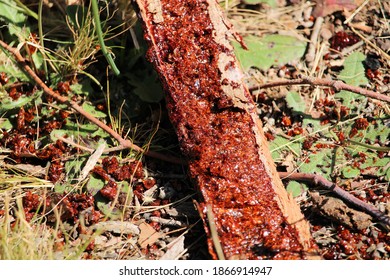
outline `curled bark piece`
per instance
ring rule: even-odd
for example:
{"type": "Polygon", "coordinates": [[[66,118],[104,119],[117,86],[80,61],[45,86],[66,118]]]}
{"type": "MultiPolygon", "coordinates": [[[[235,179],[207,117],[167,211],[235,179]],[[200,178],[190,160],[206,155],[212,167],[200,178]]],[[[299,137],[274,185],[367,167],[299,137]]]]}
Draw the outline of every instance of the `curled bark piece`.
{"type": "MultiPolygon", "coordinates": [[[[370,215],[382,224],[387,228],[390,229],[390,217],[378,209],[374,206],[359,199],[348,192],[344,190],[336,184],[332,182],[327,180],[322,176],[318,174],[302,173],[297,173],[279,172],[279,176],[284,179],[288,178],[294,180],[308,182],[326,189],[337,195],[339,197],[345,202],[365,212],[370,215]]],[[[322,203],[316,203],[319,205],[322,203]]]]}
{"type": "Polygon", "coordinates": [[[316,192],[310,192],[310,196],[317,207],[319,213],[324,216],[348,227],[353,229],[362,230],[368,227],[372,224],[371,216],[362,212],[353,209],[348,207],[342,200],[332,197],[328,197],[320,195],[316,192]]]}
{"type": "MultiPolygon", "coordinates": [[[[215,0],[136,0],[139,8],[139,15],[144,25],[145,37],[150,46],[148,56],[158,72],[166,93],[166,101],[171,121],[176,129],[182,151],[189,161],[190,174],[201,193],[204,201],[200,205],[200,211],[205,222],[205,230],[209,233],[208,221],[218,235],[212,237],[221,245],[224,257],[228,259],[293,259],[316,258],[317,251],[310,234],[308,225],[295,202],[286,192],[273,163],[251,95],[241,80],[243,75],[230,44],[229,37],[240,38],[232,30],[215,0]]],[[[210,253],[217,258],[212,238],[209,238],[210,253]]]]}

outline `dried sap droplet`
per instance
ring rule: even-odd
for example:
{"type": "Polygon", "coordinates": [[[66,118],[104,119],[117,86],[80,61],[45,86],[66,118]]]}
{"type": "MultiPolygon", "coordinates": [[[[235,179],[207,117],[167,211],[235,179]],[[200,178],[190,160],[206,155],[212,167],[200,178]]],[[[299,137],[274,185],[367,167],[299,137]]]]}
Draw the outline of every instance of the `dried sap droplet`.
{"type": "Polygon", "coordinates": [[[369,125],[369,123],[366,118],[360,118],[356,120],[354,124],[354,127],[359,130],[363,130],[367,128],[369,125]]]}
{"type": "Polygon", "coordinates": [[[67,82],[59,82],[57,85],[58,92],[61,94],[66,94],[68,93],[70,89],[70,85],[69,82],[65,81],[67,82]]]}
{"type": "Polygon", "coordinates": [[[353,34],[349,34],[343,31],[339,31],[341,32],[337,32],[331,39],[331,43],[330,41],[331,47],[331,48],[337,51],[341,51],[345,48],[353,45],[360,41],[360,38],[357,36],[353,34]]]}
{"type": "Polygon", "coordinates": [[[283,116],[282,119],[282,121],[281,121],[283,125],[283,126],[288,127],[292,125],[292,121],[291,121],[290,117],[286,116],[283,116]]]}
{"type": "Polygon", "coordinates": [[[0,72],[0,84],[3,85],[4,85],[9,82],[7,81],[9,80],[7,74],[4,72],[0,72]]]}

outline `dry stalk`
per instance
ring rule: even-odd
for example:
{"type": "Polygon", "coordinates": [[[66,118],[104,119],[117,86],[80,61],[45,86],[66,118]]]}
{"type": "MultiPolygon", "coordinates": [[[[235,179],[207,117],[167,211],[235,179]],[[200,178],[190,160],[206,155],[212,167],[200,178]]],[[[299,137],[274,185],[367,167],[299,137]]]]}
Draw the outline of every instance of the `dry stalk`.
{"type": "Polygon", "coordinates": [[[339,80],[335,80],[322,78],[304,76],[298,79],[286,80],[279,80],[271,82],[261,85],[254,86],[248,89],[252,92],[256,90],[269,88],[281,86],[301,85],[322,86],[331,87],[336,91],[345,90],[385,102],[390,103],[390,96],[378,93],[374,91],[368,90],[360,87],[349,85],[339,80]]]}

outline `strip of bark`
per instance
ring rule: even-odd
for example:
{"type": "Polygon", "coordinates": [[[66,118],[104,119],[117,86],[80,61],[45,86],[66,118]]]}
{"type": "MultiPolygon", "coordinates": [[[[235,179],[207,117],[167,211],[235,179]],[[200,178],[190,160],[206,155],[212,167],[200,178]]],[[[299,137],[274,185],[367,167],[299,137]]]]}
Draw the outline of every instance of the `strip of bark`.
{"type": "Polygon", "coordinates": [[[215,0],[135,0],[139,8],[139,15],[144,25],[145,37],[149,45],[148,58],[154,65],[165,89],[167,106],[171,121],[176,129],[181,148],[189,163],[190,175],[201,192],[203,199],[200,207],[200,211],[205,223],[205,228],[211,238],[209,224],[213,226],[213,231],[219,235],[209,239],[209,250],[214,258],[218,258],[215,247],[221,245],[224,257],[228,259],[300,259],[317,257],[317,249],[311,237],[308,225],[294,200],[287,194],[274,166],[256,109],[255,105],[248,90],[242,82],[243,75],[230,44],[229,37],[239,38],[232,30],[215,0]]]}

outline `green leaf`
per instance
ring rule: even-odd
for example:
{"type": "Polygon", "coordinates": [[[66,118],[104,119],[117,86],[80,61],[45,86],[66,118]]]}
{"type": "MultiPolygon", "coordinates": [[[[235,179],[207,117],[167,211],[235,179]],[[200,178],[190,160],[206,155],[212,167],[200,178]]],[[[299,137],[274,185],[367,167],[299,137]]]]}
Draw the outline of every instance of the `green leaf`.
{"type": "Polygon", "coordinates": [[[389,140],[390,134],[390,127],[385,124],[383,119],[377,119],[375,124],[370,124],[367,129],[364,138],[370,140],[371,143],[375,143],[377,139],[381,143],[385,144],[384,143],[389,140]]]}
{"type": "Polygon", "coordinates": [[[390,166],[386,169],[385,174],[385,179],[388,181],[390,181],[390,166]]]}
{"type": "Polygon", "coordinates": [[[286,188],[287,192],[289,192],[294,197],[300,196],[304,191],[308,190],[307,186],[298,182],[294,181],[290,181],[287,186],[286,188]]]}
{"type": "Polygon", "coordinates": [[[38,52],[33,53],[31,57],[32,57],[34,64],[37,69],[42,69],[44,60],[43,56],[41,52],[37,51],[38,52]]]}
{"type": "Polygon", "coordinates": [[[74,94],[83,95],[88,96],[90,92],[94,91],[93,90],[92,87],[90,83],[90,80],[85,80],[81,83],[73,84],[70,86],[70,88],[74,94]]]}
{"type": "Polygon", "coordinates": [[[337,175],[341,175],[345,178],[355,178],[362,175],[378,176],[377,177],[385,175],[387,171],[385,167],[390,165],[390,157],[378,158],[377,153],[369,151],[364,147],[352,144],[345,147],[335,148],[324,148],[310,155],[303,161],[298,163],[301,172],[314,173],[319,173],[329,180],[333,170],[337,171],[337,175]]]}
{"type": "Polygon", "coordinates": [[[95,195],[104,187],[105,183],[101,178],[96,178],[95,176],[91,175],[89,178],[88,182],[86,186],[86,188],[90,194],[95,195]]]}
{"type": "Polygon", "coordinates": [[[24,26],[27,18],[21,11],[16,4],[15,1],[7,0],[0,0],[0,21],[3,21],[8,26],[8,30],[11,35],[22,36],[27,38],[30,33],[29,28],[24,26]]]}
{"type": "Polygon", "coordinates": [[[79,157],[79,158],[66,161],[65,166],[65,170],[67,177],[68,182],[70,180],[75,179],[79,176],[83,166],[87,160],[87,157],[79,157]]]}
{"type": "Polygon", "coordinates": [[[129,199],[131,200],[133,194],[132,190],[133,191],[132,187],[130,185],[127,181],[123,181],[119,183],[118,184],[118,191],[119,189],[121,193],[131,194],[130,195],[129,199]]]}
{"type": "Polygon", "coordinates": [[[144,71],[140,76],[138,72],[137,75],[130,73],[124,74],[128,78],[128,82],[131,86],[135,87],[134,92],[140,99],[146,102],[154,103],[162,100],[163,94],[162,88],[160,83],[155,72],[154,71],[148,72],[150,71],[144,71]]]}
{"type": "Polygon", "coordinates": [[[1,0],[0,3],[0,19],[1,19],[7,23],[12,23],[16,25],[18,25],[23,24],[26,20],[27,17],[21,12],[20,11],[15,2],[16,1],[6,0],[1,0]]]}
{"type": "Polygon", "coordinates": [[[244,50],[237,42],[233,42],[236,54],[241,64],[244,71],[247,71],[251,66],[264,70],[266,70],[274,65],[283,65],[298,60],[303,56],[306,49],[306,42],[303,42],[294,37],[283,35],[276,35],[267,35],[261,38],[254,36],[248,36],[244,38],[246,45],[247,43],[248,50],[244,50]]]}
{"type": "Polygon", "coordinates": [[[327,134],[328,134],[328,131],[323,129],[330,126],[330,124],[321,124],[321,119],[317,118],[313,118],[309,115],[305,115],[305,117],[302,122],[302,126],[303,128],[307,128],[308,126],[312,129],[310,130],[314,132],[322,131],[322,133],[327,134]]]}
{"type": "Polygon", "coordinates": [[[2,72],[6,73],[9,78],[9,83],[13,83],[17,81],[25,82],[29,82],[31,80],[30,79],[20,68],[16,66],[12,63],[1,63],[0,66],[0,72],[2,72]]]}
{"type": "Polygon", "coordinates": [[[330,180],[330,178],[332,167],[332,149],[323,149],[314,153],[310,154],[303,162],[298,162],[300,172],[307,173],[314,173],[323,175],[326,179],[330,180]]]}
{"type": "Polygon", "coordinates": [[[362,171],[363,174],[366,174],[366,171],[372,169],[370,170],[374,169],[376,174],[376,175],[380,176],[385,174],[385,172],[384,168],[390,164],[390,157],[388,157],[378,158],[376,153],[366,151],[362,153],[364,153],[366,158],[365,159],[365,160],[359,167],[362,171]]]}
{"type": "Polygon", "coordinates": [[[342,176],[343,174],[344,178],[350,179],[348,178],[355,178],[360,175],[361,172],[360,171],[358,168],[355,168],[350,166],[346,166],[346,167],[342,169],[342,176]]]}
{"type": "Polygon", "coordinates": [[[274,139],[274,140],[269,142],[269,147],[271,152],[272,158],[277,162],[280,157],[281,152],[287,150],[293,151],[294,154],[300,154],[301,152],[301,142],[303,139],[299,141],[291,141],[295,139],[287,139],[283,137],[279,136],[274,139]]]}
{"type": "Polygon", "coordinates": [[[278,6],[276,0],[245,0],[243,1],[245,4],[254,5],[264,3],[269,5],[269,6],[273,8],[278,6]]]}
{"type": "Polygon", "coordinates": [[[50,135],[51,140],[54,142],[59,138],[56,137],[61,136],[68,136],[68,137],[72,136],[76,138],[81,137],[89,138],[97,136],[99,136],[103,138],[109,137],[109,134],[94,124],[85,124],[79,125],[75,123],[68,121],[66,125],[61,129],[56,129],[51,132],[50,135]]]}
{"type": "Polygon", "coordinates": [[[358,86],[367,84],[368,82],[367,78],[365,76],[365,71],[363,61],[365,60],[365,56],[364,54],[359,52],[355,52],[348,56],[345,60],[344,65],[344,69],[339,73],[338,78],[351,85],[358,86]]]}
{"type": "Polygon", "coordinates": [[[84,102],[84,104],[82,106],[83,109],[87,112],[93,116],[97,118],[105,118],[107,115],[103,112],[99,111],[92,105],[86,102],[84,102]]]}
{"type": "Polygon", "coordinates": [[[286,96],[286,98],[287,106],[292,109],[294,115],[295,114],[304,114],[305,112],[306,105],[305,102],[298,92],[289,92],[286,96]]]}
{"type": "Polygon", "coordinates": [[[34,104],[34,100],[36,105],[37,104],[41,104],[42,103],[41,98],[43,92],[41,90],[36,92],[33,95],[29,96],[22,96],[17,99],[18,100],[13,100],[9,97],[7,97],[1,100],[0,105],[0,114],[2,114],[10,110],[17,109],[27,104],[34,104]]]}
{"type": "MultiPolygon", "coordinates": [[[[344,64],[344,68],[338,76],[338,79],[343,80],[347,84],[357,86],[365,85],[369,82],[365,75],[365,69],[363,63],[365,59],[365,54],[358,52],[354,52],[346,58],[344,64]]],[[[336,94],[335,97],[343,99],[343,105],[349,108],[356,106],[355,101],[365,99],[365,97],[361,95],[347,91],[343,90],[336,94]]]]}
{"type": "Polygon", "coordinates": [[[122,214],[117,208],[115,208],[111,209],[111,207],[108,203],[101,201],[98,200],[98,198],[97,198],[97,202],[96,204],[99,210],[107,217],[108,217],[113,220],[117,220],[121,218],[122,214]]]}
{"type": "Polygon", "coordinates": [[[10,123],[9,119],[5,118],[0,118],[0,129],[7,130],[9,130],[13,128],[13,126],[11,122],[10,123]]]}
{"type": "Polygon", "coordinates": [[[67,193],[71,192],[74,188],[74,185],[66,183],[65,184],[61,183],[56,183],[54,187],[54,192],[58,193],[62,193],[67,192],[67,193]]]}

